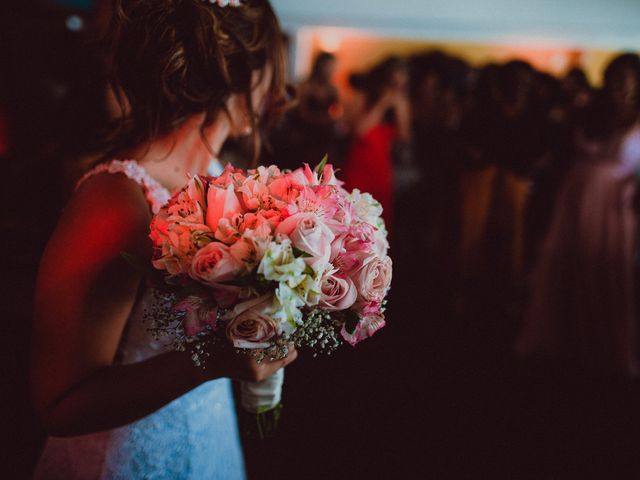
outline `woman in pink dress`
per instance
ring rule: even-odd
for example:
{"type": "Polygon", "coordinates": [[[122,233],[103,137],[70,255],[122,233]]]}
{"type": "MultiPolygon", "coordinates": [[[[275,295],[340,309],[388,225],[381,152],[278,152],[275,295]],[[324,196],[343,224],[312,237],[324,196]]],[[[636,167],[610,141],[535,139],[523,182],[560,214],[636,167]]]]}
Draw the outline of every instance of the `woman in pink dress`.
{"type": "Polygon", "coordinates": [[[583,136],[579,156],[574,167],[568,174],[559,195],[547,235],[541,247],[534,272],[530,302],[521,333],[515,350],[522,356],[552,357],[593,371],[632,376],[638,375],[638,329],[636,301],[638,294],[634,276],[638,224],[633,200],[637,194],[637,173],[640,168],[640,58],[635,55],[623,55],[612,62],[605,74],[605,85],[597,101],[598,109],[582,132],[591,133],[590,138],[583,136]]]}

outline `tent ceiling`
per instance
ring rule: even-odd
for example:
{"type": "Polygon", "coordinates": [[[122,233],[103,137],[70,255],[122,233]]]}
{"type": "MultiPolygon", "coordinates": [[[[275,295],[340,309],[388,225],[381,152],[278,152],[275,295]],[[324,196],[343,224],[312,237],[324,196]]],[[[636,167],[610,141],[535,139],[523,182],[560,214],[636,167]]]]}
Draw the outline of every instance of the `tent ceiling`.
{"type": "Polygon", "coordinates": [[[640,0],[422,0],[325,0],[318,2],[302,0],[271,0],[285,28],[293,30],[306,26],[336,26],[362,29],[385,35],[436,40],[539,44],[640,50],[640,0]]]}

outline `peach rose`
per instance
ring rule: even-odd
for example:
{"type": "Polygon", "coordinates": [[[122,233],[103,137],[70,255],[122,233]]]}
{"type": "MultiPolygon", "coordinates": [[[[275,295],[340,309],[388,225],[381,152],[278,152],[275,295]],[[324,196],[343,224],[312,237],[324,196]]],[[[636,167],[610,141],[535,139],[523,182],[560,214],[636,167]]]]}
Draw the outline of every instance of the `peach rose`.
{"type": "Polygon", "coordinates": [[[381,257],[374,254],[366,252],[359,252],[357,258],[359,262],[359,266],[355,268],[351,274],[351,277],[358,291],[358,304],[369,304],[372,302],[381,302],[384,298],[390,286],[392,275],[392,261],[389,256],[381,257]]]}
{"type": "Polygon", "coordinates": [[[266,348],[271,345],[270,341],[277,335],[277,325],[270,315],[273,303],[273,298],[271,294],[267,294],[238,304],[235,308],[224,315],[222,318],[228,322],[226,329],[226,335],[236,348],[266,348]]]}

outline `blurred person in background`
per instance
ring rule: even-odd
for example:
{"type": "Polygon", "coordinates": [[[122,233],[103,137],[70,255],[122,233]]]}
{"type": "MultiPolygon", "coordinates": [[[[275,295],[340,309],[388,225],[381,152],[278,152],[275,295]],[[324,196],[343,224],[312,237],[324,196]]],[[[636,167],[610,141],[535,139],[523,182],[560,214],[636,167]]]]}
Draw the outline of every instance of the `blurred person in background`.
{"type": "MultiPolygon", "coordinates": [[[[457,241],[459,234],[459,191],[457,183],[466,152],[460,129],[467,113],[474,71],[462,60],[438,51],[413,56],[410,60],[410,83],[414,155],[415,163],[420,172],[420,179],[407,203],[421,204],[426,209],[421,222],[404,221],[399,218],[397,224],[406,223],[411,235],[415,235],[416,229],[420,229],[421,235],[431,253],[428,257],[431,261],[441,288],[443,280],[454,280],[458,270],[457,259],[457,241]]],[[[399,206],[398,215],[402,214],[403,208],[399,206]]],[[[422,264],[415,268],[425,268],[422,264]]]]}
{"type": "Polygon", "coordinates": [[[400,164],[411,162],[411,114],[408,96],[408,71],[404,61],[395,57],[383,61],[364,74],[352,74],[349,80],[353,91],[353,96],[348,113],[347,123],[351,138],[351,144],[348,150],[342,178],[346,183],[346,188],[357,189],[371,194],[383,206],[383,217],[389,231],[393,232],[394,175],[393,170],[395,157],[400,164]]]}
{"type": "Polygon", "coordinates": [[[637,257],[638,251],[637,173],[640,168],[640,56],[626,53],[615,58],[606,68],[603,86],[586,106],[581,98],[568,102],[585,114],[576,116],[569,159],[559,165],[561,182],[535,259],[528,302],[520,331],[515,341],[515,354],[523,360],[518,379],[523,411],[528,411],[546,447],[536,447],[558,463],[558,452],[563,452],[562,461],[567,471],[583,471],[589,457],[616,459],[610,466],[594,465],[591,474],[610,475],[612,471],[638,472],[637,455],[631,445],[637,444],[640,419],[638,413],[638,292],[637,257]]]}
{"type": "Polygon", "coordinates": [[[281,168],[294,169],[307,162],[312,167],[316,165],[327,155],[328,161],[338,168],[342,165],[344,156],[341,123],[343,111],[338,91],[333,82],[336,65],[336,57],[328,52],[320,52],[315,58],[309,77],[299,85],[295,105],[290,109],[277,127],[270,133],[269,140],[270,150],[262,161],[276,164],[281,168]]]}
{"type": "Polygon", "coordinates": [[[606,69],[603,86],[583,124],[578,129],[572,170],[567,174],[558,197],[547,234],[542,245],[534,273],[530,303],[516,349],[523,356],[547,357],[601,374],[632,376],[638,375],[637,313],[636,309],[637,287],[634,281],[634,261],[637,227],[633,203],[636,188],[635,177],[640,165],[640,57],[634,54],[624,54],[614,59],[606,69]]]}
{"type": "Polygon", "coordinates": [[[566,175],[575,159],[574,150],[577,140],[576,136],[588,113],[594,94],[593,90],[584,72],[578,68],[573,68],[557,82],[553,80],[557,84],[550,107],[545,107],[548,113],[547,126],[548,140],[551,147],[547,155],[543,156],[534,166],[531,176],[531,183],[525,209],[525,246],[524,273],[529,275],[537,258],[540,245],[548,229],[557,196],[566,175]]]}
{"type": "Polygon", "coordinates": [[[341,116],[341,106],[338,91],[333,82],[333,78],[336,66],[336,58],[333,54],[326,52],[320,52],[315,58],[309,78],[300,84],[298,92],[298,105],[300,116],[307,121],[320,127],[329,125],[333,125],[336,119],[341,116]]]}
{"type": "Polygon", "coordinates": [[[491,147],[492,138],[491,134],[499,118],[496,97],[497,73],[501,67],[495,64],[488,64],[480,69],[471,93],[469,108],[462,120],[460,131],[460,137],[464,150],[455,183],[458,194],[458,209],[456,213],[459,219],[457,250],[457,267],[461,283],[455,302],[458,309],[462,308],[466,286],[474,284],[479,273],[485,271],[484,254],[494,180],[497,173],[497,169],[491,147]]]}
{"type": "Polygon", "coordinates": [[[525,208],[533,169],[551,152],[554,143],[551,111],[554,106],[557,85],[553,78],[539,73],[528,63],[521,61],[511,61],[503,65],[490,65],[483,68],[478,79],[471,110],[465,120],[462,133],[467,149],[467,167],[462,170],[460,176],[461,210],[461,230],[460,259],[462,296],[460,300],[464,303],[467,293],[493,298],[492,302],[507,308],[517,308],[516,303],[524,284],[525,208]],[[488,274],[501,287],[481,294],[475,286],[478,280],[488,274]]]}

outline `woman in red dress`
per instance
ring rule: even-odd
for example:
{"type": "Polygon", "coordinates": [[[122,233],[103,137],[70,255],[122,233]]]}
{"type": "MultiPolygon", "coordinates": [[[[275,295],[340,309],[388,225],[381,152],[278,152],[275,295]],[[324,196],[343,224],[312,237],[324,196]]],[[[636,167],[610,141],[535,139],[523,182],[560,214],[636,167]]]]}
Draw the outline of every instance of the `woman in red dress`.
{"type": "Polygon", "coordinates": [[[350,123],[353,140],[348,152],[343,177],[349,190],[355,188],[371,194],[383,206],[383,215],[387,228],[391,232],[393,225],[393,196],[394,184],[392,158],[392,151],[396,145],[406,144],[410,138],[410,115],[407,91],[408,75],[404,63],[398,59],[392,58],[381,63],[366,74],[352,75],[350,82],[354,90],[350,119],[350,123]]]}

